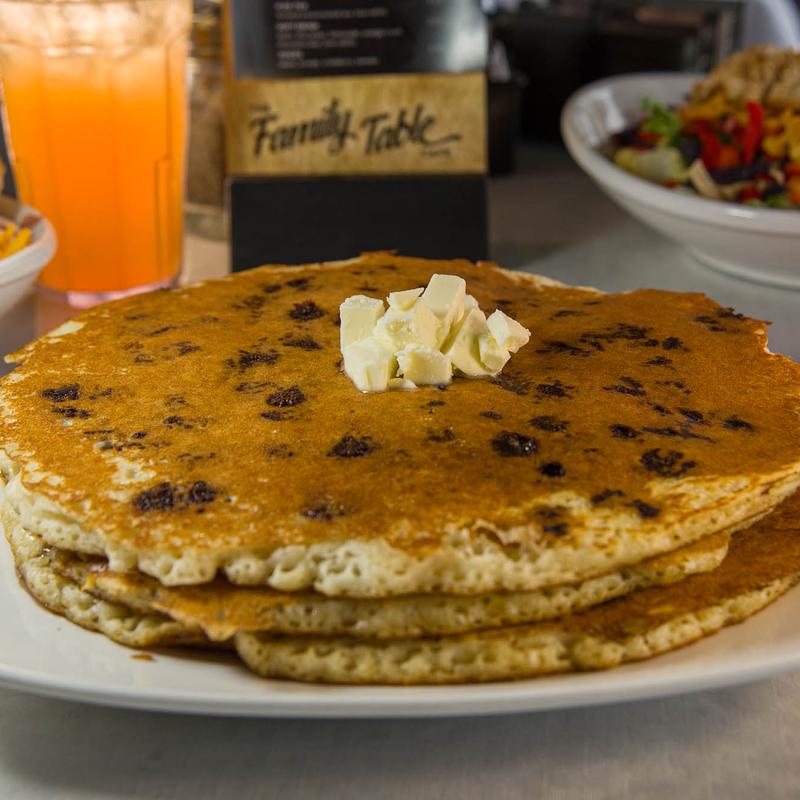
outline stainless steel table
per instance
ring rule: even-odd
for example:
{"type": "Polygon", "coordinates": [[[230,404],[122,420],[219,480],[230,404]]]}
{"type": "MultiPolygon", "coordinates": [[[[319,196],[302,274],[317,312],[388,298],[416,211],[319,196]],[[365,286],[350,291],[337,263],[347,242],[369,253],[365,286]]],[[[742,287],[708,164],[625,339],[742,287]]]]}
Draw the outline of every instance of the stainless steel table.
{"type": "MultiPolygon", "coordinates": [[[[489,718],[419,721],[265,721],[172,716],[97,708],[0,691],[0,799],[13,800],[40,798],[280,798],[286,800],[324,798],[465,800],[527,798],[598,800],[681,799],[767,800],[800,797],[800,675],[790,675],[754,685],[669,699],[590,709],[489,718]]],[[[506,265],[544,273],[565,281],[616,290],[647,286],[703,291],[750,314],[773,320],[771,347],[800,359],[800,294],[736,281],[703,269],[673,245],[630,220],[601,195],[556,148],[525,151],[521,172],[492,184],[492,236],[496,259],[506,265]]],[[[30,299],[0,324],[0,349],[7,351],[33,335],[56,320],[60,310],[30,299]]],[[[192,276],[214,274],[224,268],[224,246],[194,241],[189,244],[189,271],[192,276]]]]}

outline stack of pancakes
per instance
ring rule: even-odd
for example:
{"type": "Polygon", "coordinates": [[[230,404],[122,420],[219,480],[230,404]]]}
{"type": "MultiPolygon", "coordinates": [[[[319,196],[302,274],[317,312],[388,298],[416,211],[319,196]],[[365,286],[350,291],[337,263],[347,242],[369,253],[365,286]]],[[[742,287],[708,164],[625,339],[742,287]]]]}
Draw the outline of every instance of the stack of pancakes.
{"type": "Polygon", "coordinates": [[[20,366],[1,382],[0,423],[3,522],[24,585],[44,606],[126,645],[148,648],[171,645],[230,648],[263,676],[330,682],[429,683],[511,679],[574,669],[602,668],[664,652],[742,620],[772,601],[800,578],[800,388],[800,366],[767,351],[765,326],[699,295],[646,290],[612,296],[482,264],[421,260],[374,252],[350,261],[300,267],[268,267],[186,288],[138,296],[91,310],[9,358],[20,366]],[[350,294],[375,296],[424,285],[434,272],[461,275],[483,309],[501,308],[532,331],[532,338],[497,377],[409,391],[360,394],[341,370],[337,306],[350,294]]]}

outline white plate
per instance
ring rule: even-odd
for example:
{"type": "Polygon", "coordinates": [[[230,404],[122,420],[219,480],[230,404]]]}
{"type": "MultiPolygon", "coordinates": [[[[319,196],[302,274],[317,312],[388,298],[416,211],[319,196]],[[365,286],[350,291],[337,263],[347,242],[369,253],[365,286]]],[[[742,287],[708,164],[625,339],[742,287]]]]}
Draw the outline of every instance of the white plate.
{"type": "Polygon", "coordinates": [[[39,607],[17,583],[5,540],[0,541],[0,685],[55,697],[100,704],[161,711],[270,717],[417,717],[518,712],[598,704],[662,696],[741,683],[800,667],[800,590],[790,594],[748,622],[664,657],[604,672],[555,676],[536,680],[479,685],[435,687],[337,687],[262,680],[253,675],[231,657],[199,654],[154,653],[154,661],[137,660],[136,652],[117,645],[97,634],[89,633],[39,607]]]}
{"type": "Polygon", "coordinates": [[[576,92],[565,105],[561,119],[562,135],[571,155],[611,198],[643,222],[684,246],[704,264],[733,275],[767,283],[800,288],[800,212],[747,206],[684,195],[632,175],[616,166],[596,149],[641,116],[641,99],[647,97],[672,106],[682,104],[694,81],[703,76],[677,73],[645,73],[613,77],[590,84],[576,92]]]}

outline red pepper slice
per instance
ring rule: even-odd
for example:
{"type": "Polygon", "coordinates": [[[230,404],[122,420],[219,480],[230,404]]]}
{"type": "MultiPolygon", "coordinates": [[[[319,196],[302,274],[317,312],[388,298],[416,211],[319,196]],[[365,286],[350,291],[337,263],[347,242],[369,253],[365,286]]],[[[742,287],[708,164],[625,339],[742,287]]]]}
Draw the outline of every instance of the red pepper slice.
{"type": "Polygon", "coordinates": [[[701,158],[707,169],[714,169],[718,168],[722,145],[717,135],[708,130],[701,130],[697,131],[702,144],[701,158]]]}
{"type": "Polygon", "coordinates": [[[760,200],[762,199],[762,195],[760,191],[754,187],[747,187],[742,190],[738,197],[739,202],[742,203],[746,202],[746,201],[755,199],[760,200]]]}
{"type": "Polygon", "coordinates": [[[746,105],[748,114],[748,123],[742,135],[742,150],[744,163],[749,164],[753,162],[761,141],[763,130],[763,121],[764,115],[763,106],[759,103],[752,101],[748,101],[746,105]]]}

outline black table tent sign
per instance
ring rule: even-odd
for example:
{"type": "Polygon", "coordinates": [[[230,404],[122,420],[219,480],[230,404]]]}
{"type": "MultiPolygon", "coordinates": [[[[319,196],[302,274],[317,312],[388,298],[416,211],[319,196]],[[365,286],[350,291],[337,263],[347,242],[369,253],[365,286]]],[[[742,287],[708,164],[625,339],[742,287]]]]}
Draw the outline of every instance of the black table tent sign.
{"type": "Polygon", "coordinates": [[[228,0],[226,23],[227,110],[226,131],[233,270],[240,270],[266,263],[298,263],[351,257],[365,250],[386,249],[427,257],[481,259],[487,256],[486,185],[486,22],[478,0],[252,0],[228,0]]]}

